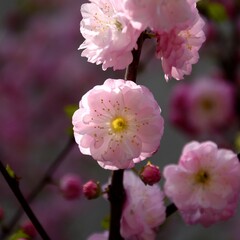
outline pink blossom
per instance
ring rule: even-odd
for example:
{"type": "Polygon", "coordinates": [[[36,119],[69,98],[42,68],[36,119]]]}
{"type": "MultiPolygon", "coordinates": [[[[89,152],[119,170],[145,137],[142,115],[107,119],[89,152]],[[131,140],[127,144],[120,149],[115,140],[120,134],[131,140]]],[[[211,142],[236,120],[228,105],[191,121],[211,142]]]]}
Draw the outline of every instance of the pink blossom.
{"type": "Polygon", "coordinates": [[[80,46],[79,49],[84,49],[81,55],[87,57],[89,62],[99,64],[103,64],[101,69],[105,70],[112,66],[114,70],[126,68],[132,61],[132,55],[131,51],[136,47],[136,42],[141,32],[141,31],[134,29],[127,18],[122,12],[122,4],[117,0],[106,1],[100,0],[90,0],[90,3],[83,4],[81,8],[82,18],[80,30],[85,40],[80,46]]]}
{"type": "Polygon", "coordinates": [[[193,8],[196,11],[195,1],[181,0],[136,0],[124,0],[124,9],[126,16],[130,19],[131,23],[134,27],[143,31],[148,27],[154,31],[169,31],[174,28],[186,26],[187,22],[193,21],[194,17],[194,13],[193,8]]]}
{"type": "Polygon", "coordinates": [[[235,114],[234,103],[234,89],[232,85],[228,83],[218,79],[201,78],[192,85],[189,92],[188,101],[188,111],[189,121],[194,128],[201,132],[213,131],[214,129],[218,129],[223,128],[229,125],[235,114]]]}
{"type": "Polygon", "coordinates": [[[198,51],[205,40],[205,36],[203,30],[204,23],[200,16],[196,16],[196,21],[192,24],[191,24],[186,28],[182,30],[178,28],[175,28],[168,32],[157,32],[157,52],[156,56],[162,60],[162,67],[165,74],[165,79],[167,80],[172,77],[178,80],[183,79],[183,75],[189,75],[192,69],[192,64],[194,64],[198,61],[199,57],[198,51]]]}
{"type": "Polygon", "coordinates": [[[190,84],[181,84],[176,86],[173,90],[170,101],[170,119],[173,124],[178,127],[191,134],[205,135],[220,132],[231,125],[229,125],[234,119],[235,115],[234,100],[235,96],[233,86],[227,82],[216,78],[203,77],[190,84]]]}
{"type": "Polygon", "coordinates": [[[169,165],[165,167],[163,174],[166,179],[166,182],[164,188],[166,195],[173,201],[180,211],[181,214],[186,223],[191,224],[195,224],[199,223],[206,227],[220,221],[229,219],[235,212],[239,198],[240,188],[240,165],[236,154],[229,150],[223,149],[219,149],[215,143],[208,141],[203,143],[195,142],[191,142],[184,147],[183,151],[178,164],[169,165]]]}
{"type": "Polygon", "coordinates": [[[108,238],[109,233],[110,232],[106,231],[102,233],[95,233],[88,237],[87,240],[107,240],[108,238]]]}
{"type": "Polygon", "coordinates": [[[161,177],[161,174],[158,166],[154,165],[149,162],[141,169],[140,174],[141,175],[139,175],[141,179],[144,183],[148,185],[152,185],[160,181],[161,177]]]}
{"type": "Polygon", "coordinates": [[[96,86],[85,94],[80,102],[79,108],[73,115],[73,127],[75,139],[79,146],[80,150],[83,154],[91,155],[103,168],[112,170],[129,168],[133,167],[135,163],[141,161],[154,154],[158,149],[163,132],[163,119],[160,114],[161,110],[151,92],[144,86],[138,85],[131,81],[127,81],[120,79],[107,79],[102,86],[96,86]]]}
{"type": "Polygon", "coordinates": [[[150,186],[145,185],[133,172],[129,171],[124,171],[124,187],[126,191],[126,197],[127,199],[122,213],[121,226],[120,230],[122,235],[124,239],[129,240],[133,239],[146,240],[154,240],[156,237],[156,233],[157,229],[165,220],[165,207],[163,201],[164,195],[160,188],[157,184],[150,186]]]}
{"type": "Polygon", "coordinates": [[[65,174],[60,180],[59,187],[63,195],[66,199],[71,200],[79,198],[82,193],[82,185],[81,180],[78,175],[72,174],[65,174]]]}

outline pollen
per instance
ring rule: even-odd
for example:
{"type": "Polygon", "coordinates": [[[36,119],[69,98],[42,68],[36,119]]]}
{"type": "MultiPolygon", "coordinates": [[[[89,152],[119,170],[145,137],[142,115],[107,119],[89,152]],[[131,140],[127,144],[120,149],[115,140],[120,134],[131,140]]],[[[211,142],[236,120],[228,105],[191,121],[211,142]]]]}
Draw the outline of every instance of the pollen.
{"type": "Polygon", "coordinates": [[[119,133],[125,131],[128,127],[127,121],[122,117],[117,117],[113,119],[111,123],[111,127],[113,132],[115,133],[119,133]]]}
{"type": "Polygon", "coordinates": [[[204,184],[204,185],[208,184],[210,180],[210,176],[208,172],[204,170],[200,170],[200,172],[199,170],[195,176],[195,182],[198,184],[204,184]]]}

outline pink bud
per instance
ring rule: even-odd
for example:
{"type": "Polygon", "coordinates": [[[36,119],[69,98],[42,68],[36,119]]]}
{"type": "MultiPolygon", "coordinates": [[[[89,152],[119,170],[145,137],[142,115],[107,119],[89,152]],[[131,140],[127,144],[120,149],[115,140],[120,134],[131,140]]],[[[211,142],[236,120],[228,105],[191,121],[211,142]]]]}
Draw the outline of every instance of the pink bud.
{"type": "Polygon", "coordinates": [[[31,221],[25,221],[21,226],[22,231],[28,235],[28,236],[32,238],[36,237],[37,233],[37,232],[34,226],[31,221]]]}
{"type": "Polygon", "coordinates": [[[86,198],[89,199],[94,199],[98,197],[101,193],[101,187],[100,189],[99,183],[96,182],[92,180],[91,180],[87,182],[83,185],[83,192],[86,198]]]}
{"type": "Polygon", "coordinates": [[[69,200],[72,200],[77,198],[80,197],[80,196],[82,192],[82,184],[80,178],[76,175],[72,174],[68,174],[68,175],[63,176],[60,181],[59,186],[60,189],[64,197],[69,200]]]}
{"type": "Polygon", "coordinates": [[[143,182],[147,185],[152,185],[160,181],[161,177],[161,174],[158,166],[154,165],[149,162],[148,162],[146,166],[144,166],[140,172],[140,177],[143,182]]]}

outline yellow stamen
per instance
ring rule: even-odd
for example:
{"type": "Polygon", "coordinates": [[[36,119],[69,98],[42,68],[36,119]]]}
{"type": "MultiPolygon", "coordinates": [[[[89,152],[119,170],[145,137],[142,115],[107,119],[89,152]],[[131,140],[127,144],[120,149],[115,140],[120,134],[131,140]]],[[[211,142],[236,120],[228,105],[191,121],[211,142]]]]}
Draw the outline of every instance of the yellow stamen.
{"type": "Polygon", "coordinates": [[[127,126],[127,122],[124,118],[120,117],[116,117],[116,118],[112,120],[111,125],[111,129],[112,127],[113,132],[118,133],[123,131],[127,129],[128,125],[127,126]]]}

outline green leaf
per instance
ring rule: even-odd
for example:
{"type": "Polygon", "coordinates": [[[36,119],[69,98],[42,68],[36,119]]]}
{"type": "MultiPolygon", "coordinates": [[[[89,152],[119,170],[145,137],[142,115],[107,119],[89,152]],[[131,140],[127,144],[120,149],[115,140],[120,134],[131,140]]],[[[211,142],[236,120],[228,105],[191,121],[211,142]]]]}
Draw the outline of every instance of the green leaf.
{"type": "Polygon", "coordinates": [[[72,116],[74,113],[79,107],[78,105],[69,105],[65,106],[64,110],[67,116],[71,118],[72,118],[72,116]]]}
{"type": "Polygon", "coordinates": [[[105,217],[104,218],[101,223],[101,226],[104,228],[102,229],[109,230],[110,224],[110,216],[108,215],[105,217]]]}
{"type": "Polygon", "coordinates": [[[6,166],[6,170],[11,178],[15,178],[16,177],[14,172],[12,168],[7,164],[6,166]]]}
{"type": "Polygon", "coordinates": [[[21,230],[18,230],[18,231],[9,237],[8,240],[17,240],[21,238],[30,239],[28,235],[21,230]]]}

